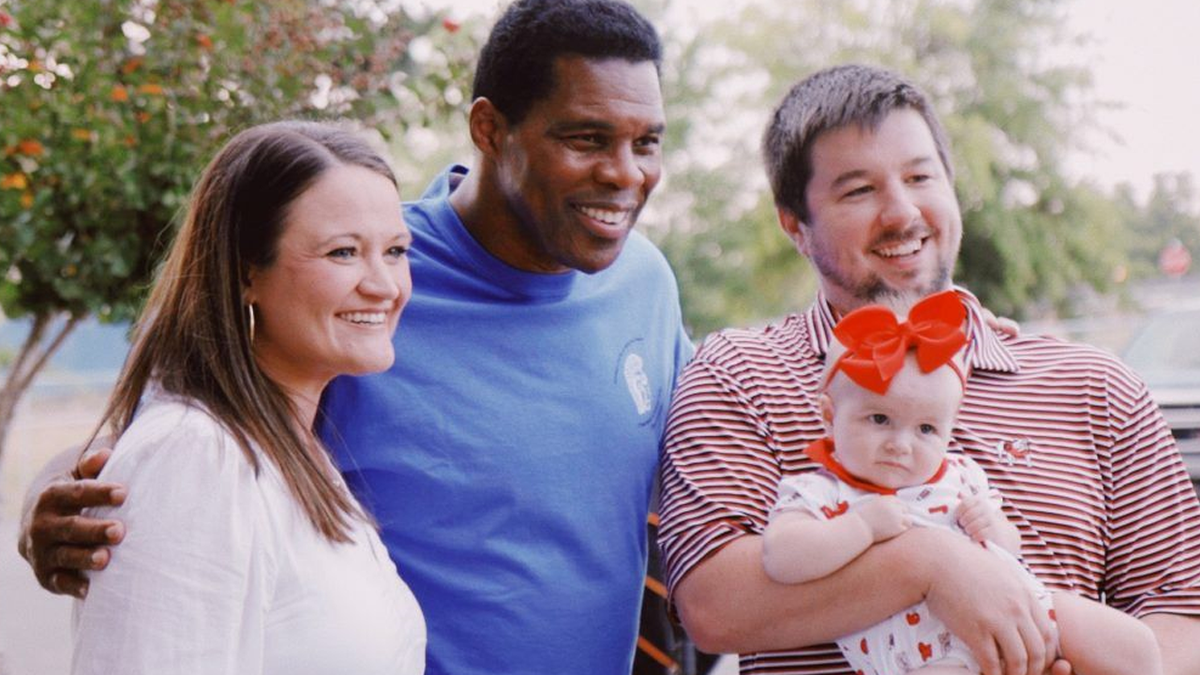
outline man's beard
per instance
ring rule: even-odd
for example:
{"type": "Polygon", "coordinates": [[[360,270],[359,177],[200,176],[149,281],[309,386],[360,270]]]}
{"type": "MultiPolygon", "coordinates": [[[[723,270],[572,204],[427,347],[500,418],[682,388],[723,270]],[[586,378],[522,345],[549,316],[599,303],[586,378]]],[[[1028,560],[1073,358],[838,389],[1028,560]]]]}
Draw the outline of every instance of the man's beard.
{"type": "Polygon", "coordinates": [[[834,265],[827,265],[823,256],[813,256],[812,261],[820,273],[838,287],[848,292],[856,301],[857,306],[872,304],[884,305],[901,315],[906,315],[914,304],[929,295],[950,288],[951,269],[948,265],[940,264],[931,282],[917,289],[899,289],[891,287],[881,277],[869,272],[867,277],[856,282],[846,277],[834,265]]]}

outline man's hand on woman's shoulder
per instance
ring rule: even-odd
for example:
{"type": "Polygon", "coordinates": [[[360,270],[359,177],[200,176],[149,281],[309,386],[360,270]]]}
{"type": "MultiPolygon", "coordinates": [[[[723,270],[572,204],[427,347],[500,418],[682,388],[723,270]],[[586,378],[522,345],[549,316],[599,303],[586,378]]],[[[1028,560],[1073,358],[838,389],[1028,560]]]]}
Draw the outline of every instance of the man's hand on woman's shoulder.
{"type": "Polygon", "coordinates": [[[118,506],[124,502],[126,495],[125,486],[97,481],[96,477],[111,455],[111,449],[104,448],[85,452],[69,471],[63,469],[73,457],[78,456],[77,450],[68,450],[52,460],[35,481],[25,502],[18,550],[31,566],[40,584],[52,592],[83,598],[87,594],[88,580],[85,571],[104,569],[112,554],[107,547],[119,543],[124,535],[124,524],[114,520],[88,518],[80,515],[84,508],[100,506],[118,506]]]}

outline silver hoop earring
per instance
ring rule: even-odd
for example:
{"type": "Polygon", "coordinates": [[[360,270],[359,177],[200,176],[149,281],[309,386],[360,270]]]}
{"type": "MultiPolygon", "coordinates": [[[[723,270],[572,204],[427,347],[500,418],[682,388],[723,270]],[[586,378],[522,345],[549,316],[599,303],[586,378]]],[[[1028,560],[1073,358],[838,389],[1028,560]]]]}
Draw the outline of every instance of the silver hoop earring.
{"type": "Polygon", "coordinates": [[[249,339],[252,344],[255,339],[255,312],[252,303],[247,303],[246,307],[248,316],[249,339]]]}

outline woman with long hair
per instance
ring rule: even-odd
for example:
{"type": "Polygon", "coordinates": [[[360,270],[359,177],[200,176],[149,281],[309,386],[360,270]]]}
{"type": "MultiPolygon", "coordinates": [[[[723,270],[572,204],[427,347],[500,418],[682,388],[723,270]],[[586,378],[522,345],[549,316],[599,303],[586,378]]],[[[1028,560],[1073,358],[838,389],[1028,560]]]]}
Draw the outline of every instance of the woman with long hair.
{"type": "Polygon", "coordinates": [[[406,253],[412,238],[403,222],[396,181],[385,161],[350,133],[320,123],[282,122],[253,127],[235,136],[211,161],[194,189],[186,219],[159,274],[134,335],[134,344],[102,420],[120,438],[100,478],[127,484],[129,499],[119,507],[92,510],[91,515],[123,519],[128,534],[105,570],[91,573],[88,596],[77,604],[73,673],[246,673],[410,675],[424,671],[425,625],[413,595],[400,579],[368,515],[348,491],[313,429],[321,391],[334,376],[382,371],[393,363],[392,333],[412,289],[406,253]]]}

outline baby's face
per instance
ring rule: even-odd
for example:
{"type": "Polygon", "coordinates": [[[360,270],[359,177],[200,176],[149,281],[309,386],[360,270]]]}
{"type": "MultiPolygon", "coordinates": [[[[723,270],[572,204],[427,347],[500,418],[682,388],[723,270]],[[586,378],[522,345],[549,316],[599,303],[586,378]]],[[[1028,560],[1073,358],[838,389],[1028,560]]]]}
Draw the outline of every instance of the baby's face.
{"type": "Polygon", "coordinates": [[[848,471],[858,478],[886,488],[895,489],[922,484],[934,475],[942,463],[962,396],[962,383],[951,368],[942,366],[927,374],[921,373],[910,355],[905,366],[894,378],[886,394],[880,395],[858,386],[843,374],[837,374],[827,390],[824,408],[827,427],[834,442],[835,456],[848,471]]]}

